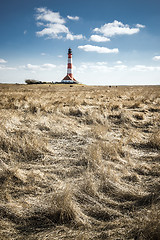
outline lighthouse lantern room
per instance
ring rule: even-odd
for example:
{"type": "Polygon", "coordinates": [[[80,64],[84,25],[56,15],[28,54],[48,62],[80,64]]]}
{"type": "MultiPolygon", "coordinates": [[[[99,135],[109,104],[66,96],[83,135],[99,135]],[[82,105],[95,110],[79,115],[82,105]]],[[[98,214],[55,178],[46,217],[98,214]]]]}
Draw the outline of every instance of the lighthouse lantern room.
{"type": "Polygon", "coordinates": [[[67,84],[67,83],[72,84],[76,84],[79,82],[75,80],[73,76],[72,63],[72,51],[70,47],[68,50],[68,59],[67,70],[67,74],[63,79],[61,82],[67,84]]]}

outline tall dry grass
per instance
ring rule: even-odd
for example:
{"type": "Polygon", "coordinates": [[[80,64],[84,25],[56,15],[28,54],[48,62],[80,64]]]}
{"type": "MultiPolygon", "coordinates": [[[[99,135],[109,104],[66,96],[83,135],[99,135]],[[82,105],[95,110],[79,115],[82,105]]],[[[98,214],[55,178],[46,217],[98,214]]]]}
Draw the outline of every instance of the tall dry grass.
{"type": "Polygon", "coordinates": [[[159,206],[160,175],[159,152],[160,148],[159,123],[160,102],[159,93],[159,87],[91,87],[79,85],[71,87],[67,85],[39,85],[35,86],[23,85],[0,85],[0,225],[0,239],[36,239],[40,240],[49,239],[72,239],[76,240],[103,239],[137,239],[141,240],[150,239],[160,239],[159,226],[159,206]]]}

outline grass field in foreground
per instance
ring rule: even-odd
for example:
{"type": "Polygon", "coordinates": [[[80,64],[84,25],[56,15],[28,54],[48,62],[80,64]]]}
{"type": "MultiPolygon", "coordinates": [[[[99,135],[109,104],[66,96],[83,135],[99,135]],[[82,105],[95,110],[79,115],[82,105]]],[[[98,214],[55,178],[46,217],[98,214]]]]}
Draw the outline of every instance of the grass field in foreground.
{"type": "Polygon", "coordinates": [[[0,239],[5,240],[36,240],[58,240],[62,239],[77,240],[124,240],[128,239],[149,240],[160,240],[160,98],[160,86],[114,87],[104,87],[76,85],[6,85],[0,84],[0,239]]]}

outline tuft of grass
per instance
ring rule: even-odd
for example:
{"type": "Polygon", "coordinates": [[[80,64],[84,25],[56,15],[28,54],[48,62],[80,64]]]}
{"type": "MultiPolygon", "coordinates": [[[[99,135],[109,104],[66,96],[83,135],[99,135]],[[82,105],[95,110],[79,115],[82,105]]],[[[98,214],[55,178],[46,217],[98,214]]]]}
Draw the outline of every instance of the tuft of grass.
{"type": "Polygon", "coordinates": [[[160,132],[158,131],[157,131],[153,133],[150,137],[147,143],[147,147],[148,146],[155,149],[160,150],[160,132]]]}
{"type": "Polygon", "coordinates": [[[73,192],[69,185],[61,185],[61,189],[60,187],[53,195],[52,201],[51,208],[56,209],[53,211],[56,211],[57,218],[56,222],[60,224],[70,224],[83,225],[83,226],[87,224],[87,218],[82,212],[82,211],[76,202],[76,201],[74,198],[73,192]]]}
{"type": "Polygon", "coordinates": [[[8,134],[6,133],[2,133],[0,136],[0,149],[4,152],[11,155],[16,159],[18,159],[24,161],[34,161],[38,159],[38,158],[42,158],[44,156],[44,152],[48,152],[47,143],[48,142],[44,139],[37,138],[33,133],[31,134],[25,133],[27,132],[17,131],[16,134],[12,133],[8,134]]]}
{"type": "Polygon", "coordinates": [[[136,228],[132,230],[134,237],[134,239],[141,240],[148,240],[146,239],[155,240],[159,240],[160,238],[160,210],[159,206],[154,206],[149,210],[144,213],[139,213],[143,215],[140,215],[138,216],[135,221],[136,221],[135,224],[136,228]]]}
{"type": "Polygon", "coordinates": [[[133,145],[135,148],[150,149],[159,150],[160,148],[160,135],[159,131],[152,133],[147,140],[148,141],[143,141],[142,143],[142,141],[138,143],[133,143],[133,145]]]}
{"type": "Polygon", "coordinates": [[[143,120],[144,119],[144,115],[142,114],[134,114],[133,117],[137,120],[143,120]]]}
{"type": "Polygon", "coordinates": [[[70,108],[69,111],[69,115],[76,117],[81,117],[83,114],[81,110],[76,108],[70,108]]]}
{"type": "Polygon", "coordinates": [[[84,181],[82,185],[82,191],[83,191],[87,194],[91,196],[96,196],[98,193],[98,181],[95,179],[94,174],[92,171],[89,171],[87,170],[84,175],[84,181]]]}

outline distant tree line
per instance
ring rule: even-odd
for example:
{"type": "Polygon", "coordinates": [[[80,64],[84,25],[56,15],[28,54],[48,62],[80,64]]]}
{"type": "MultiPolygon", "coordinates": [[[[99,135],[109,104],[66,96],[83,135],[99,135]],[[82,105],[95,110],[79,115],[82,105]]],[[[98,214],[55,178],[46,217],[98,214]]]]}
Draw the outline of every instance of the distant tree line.
{"type": "Polygon", "coordinates": [[[26,82],[24,83],[31,84],[47,84],[48,82],[39,81],[39,80],[28,79],[24,81],[26,82]]]}
{"type": "Polygon", "coordinates": [[[25,82],[27,84],[77,84],[77,82],[45,82],[37,80],[31,79],[26,79],[25,82]]]}

